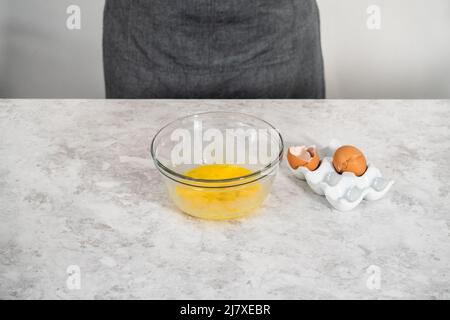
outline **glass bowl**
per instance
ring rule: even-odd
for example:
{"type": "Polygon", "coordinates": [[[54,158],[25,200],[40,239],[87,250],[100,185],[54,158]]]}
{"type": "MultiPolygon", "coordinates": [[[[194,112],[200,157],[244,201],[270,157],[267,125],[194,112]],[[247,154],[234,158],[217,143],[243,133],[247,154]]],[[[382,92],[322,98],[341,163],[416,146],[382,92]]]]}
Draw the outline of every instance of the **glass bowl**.
{"type": "Polygon", "coordinates": [[[250,115],[233,112],[208,112],[181,118],[170,123],[158,131],[151,144],[151,156],[166,185],[170,197],[178,208],[186,214],[203,219],[222,220],[239,218],[247,215],[261,206],[269,193],[283,155],[283,140],[279,132],[268,122],[250,115]]]}

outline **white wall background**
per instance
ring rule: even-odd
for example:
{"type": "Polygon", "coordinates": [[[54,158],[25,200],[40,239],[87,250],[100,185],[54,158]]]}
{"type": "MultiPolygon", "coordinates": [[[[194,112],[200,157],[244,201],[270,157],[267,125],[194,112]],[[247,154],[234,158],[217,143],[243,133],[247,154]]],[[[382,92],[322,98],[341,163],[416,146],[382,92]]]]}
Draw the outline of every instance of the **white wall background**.
{"type": "MultiPolygon", "coordinates": [[[[450,98],[450,0],[318,0],[322,18],[322,38],[326,71],[326,77],[328,98],[450,98]],[[382,11],[381,30],[368,30],[366,9],[371,4],[379,5],[382,11]]],[[[101,43],[103,0],[0,0],[0,97],[19,98],[104,98],[101,43]],[[82,29],[74,31],[66,30],[66,8],[71,4],[78,4],[82,10],[82,29]]]]}
{"type": "Polygon", "coordinates": [[[104,1],[94,0],[0,0],[0,97],[33,98],[104,98],[104,92],[101,44],[102,34],[102,18],[104,1]],[[82,23],[81,30],[67,30],[66,25],[67,16],[66,9],[71,4],[78,4],[82,10],[81,19],[82,23]]]}
{"type": "Polygon", "coordinates": [[[450,0],[318,0],[322,16],[322,40],[326,70],[327,92],[330,98],[450,98],[450,0]],[[367,17],[366,10],[372,3],[381,7],[381,30],[369,30],[366,25],[367,17]]]}

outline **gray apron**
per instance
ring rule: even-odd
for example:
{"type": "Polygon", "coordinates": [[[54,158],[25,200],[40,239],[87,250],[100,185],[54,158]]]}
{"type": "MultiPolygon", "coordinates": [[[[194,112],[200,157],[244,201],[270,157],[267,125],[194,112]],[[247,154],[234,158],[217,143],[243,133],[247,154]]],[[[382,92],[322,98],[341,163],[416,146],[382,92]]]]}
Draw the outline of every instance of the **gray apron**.
{"type": "Polygon", "coordinates": [[[321,48],[319,14],[315,0],[107,0],[104,13],[104,34],[103,45],[106,92],[108,98],[151,98],[250,99],[270,99],[325,98],[323,62],[321,48]]]}

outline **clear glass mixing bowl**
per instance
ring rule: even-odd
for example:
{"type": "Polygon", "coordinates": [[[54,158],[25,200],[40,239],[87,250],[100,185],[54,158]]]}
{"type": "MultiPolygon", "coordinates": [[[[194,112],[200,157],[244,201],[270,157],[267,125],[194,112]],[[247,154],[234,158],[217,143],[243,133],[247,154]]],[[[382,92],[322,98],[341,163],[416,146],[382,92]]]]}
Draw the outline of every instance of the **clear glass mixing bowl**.
{"type": "Polygon", "coordinates": [[[256,117],[245,114],[232,112],[208,112],[185,117],[174,121],[160,129],[153,139],[151,146],[151,155],[156,167],[161,174],[166,185],[170,197],[180,210],[192,216],[205,219],[220,220],[232,219],[245,216],[261,206],[269,193],[283,155],[283,139],[277,130],[269,123],[256,117]],[[201,167],[202,171],[207,172],[206,178],[189,174],[193,169],[201,167]],[[228,177],[227,172],[241,172],[238,176],[232,174],[228,177]]]}

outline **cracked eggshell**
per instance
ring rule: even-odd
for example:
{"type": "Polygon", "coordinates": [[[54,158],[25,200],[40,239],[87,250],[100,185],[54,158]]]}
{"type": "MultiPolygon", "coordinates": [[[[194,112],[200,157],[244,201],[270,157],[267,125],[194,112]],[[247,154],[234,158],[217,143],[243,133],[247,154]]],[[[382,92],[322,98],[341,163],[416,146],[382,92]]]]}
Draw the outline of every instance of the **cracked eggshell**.
{"type": "Polygon", "coordinates": [[[367,168],[367,164],[366,159],[363,153],[357,148],[353,146],[347,145],[338,148],[335,152],[333,156],[333,165],[338,173],[353,172],[357,176],[362,176],[366,172],[367,168]]]}
{"type": "Polygon", "coordinates": [[[288,163],[292,169],[297,169],[300,167],[305,167],[312,171],[316,170],[319,165],[320,161],[320,157],[317,151],[315,146],[308,146],[310,147],[302,146],[295,146],[288,149],[287,155],[288,163]]]}

